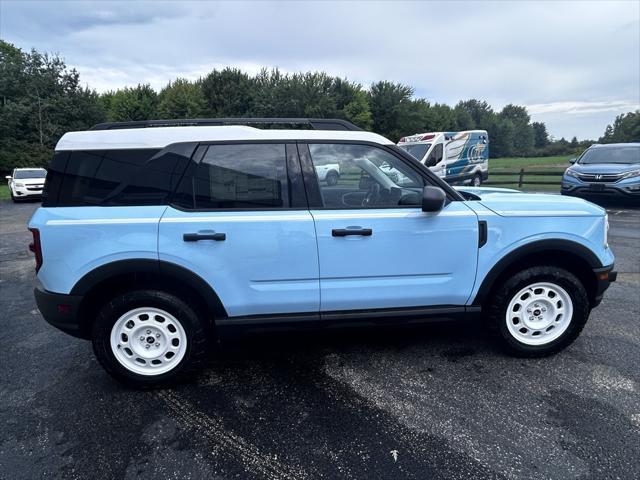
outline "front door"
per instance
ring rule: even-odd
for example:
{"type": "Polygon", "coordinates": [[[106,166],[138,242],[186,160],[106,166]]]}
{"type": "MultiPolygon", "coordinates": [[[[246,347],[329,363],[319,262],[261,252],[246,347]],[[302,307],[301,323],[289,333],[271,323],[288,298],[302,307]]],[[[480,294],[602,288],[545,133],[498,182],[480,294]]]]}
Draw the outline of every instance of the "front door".
{"type": "Polygon", "coordinates": [[[315,163],[339,163],[341,174],[336,186],[318,184],[321,207],[311,209],[316,228],[320,266],[321,311],[330,311],[446,305],[464,305],[471,292],[475,278],[478,246],[478,222],[475,213],[461,201],[452,201],[438,214],[428,214],[421,211],[421,192],[426,179],[389,150],[369,145],[319,143],[299,146],[303,160],[315,163]]]}

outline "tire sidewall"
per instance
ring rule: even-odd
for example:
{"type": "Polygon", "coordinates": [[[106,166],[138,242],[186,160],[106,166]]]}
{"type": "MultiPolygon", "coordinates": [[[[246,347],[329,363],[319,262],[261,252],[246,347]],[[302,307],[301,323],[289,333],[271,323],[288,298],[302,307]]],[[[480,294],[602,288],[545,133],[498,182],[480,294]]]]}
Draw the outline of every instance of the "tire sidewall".
{"type": "Polygon", "coordinates": [[[548,267],[533,267],[515,275],[505,283],[503,293],[500,297],[499,305],[495,312],[495,320],[500,334],[509,350],[513,353],[526,356],[542,356],[558,352],[574,341],[582,330],[589,316],[590,308],[586,292],[580,281],[571,273],[560,268],[548,267]],[[543,345],[528,345],[520,342],[512,335],[507,326],[507,311],[509,304],[515,295],[527,286],[540,282],[544,282],[557,285],[564,289],[570,297],[573,309],[573,313],[568,327],[560,336],[551,342],[543,345]]]}
{"type": "Polygon", "coordinates": [[[203,330],[197,314],[191,307],[173,295],[164,292],[152,290],[142,290],[126,293],[118,296],[106,304],[99,312],[92,330],[92,341],[95,355],[106,371],[120,381],[131,386],[139,387],[152,386],[177,380],[188,370],[194,356],[194,351],[199,343],[198,335],[203,335],[203,330]],[[153,307],[166,311],[175,317],[184,329],[186,337],[186,350],[184,356],[176,366],[169,371],[159,375],[149,376],[139,374],[129,370],[117,360],[111,348],[111,335],[112,329],[117,320],[128,311],[144,307],[153,307]]]}

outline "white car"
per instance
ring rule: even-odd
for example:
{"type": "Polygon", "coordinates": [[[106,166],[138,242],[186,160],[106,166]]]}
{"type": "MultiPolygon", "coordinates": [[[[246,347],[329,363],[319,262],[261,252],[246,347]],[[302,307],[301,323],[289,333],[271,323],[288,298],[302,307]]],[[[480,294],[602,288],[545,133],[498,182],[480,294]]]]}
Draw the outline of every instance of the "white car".
{"type": "Polygon", "coordinates": [[[28,199],[41,198],[47,171],[42,168],[15,168],[11,176],[6,176],[8,183],[12,200],[15,202],[22,199],[28,199]]]}
{"type": "Polygon", "coordinates": [[[317,165],[315,168],[319,180],[326,182],[328,186],[335,186],[339,180],[340,174],[340,165],[337,163],[333,163],[331,164],[317,165]]]}

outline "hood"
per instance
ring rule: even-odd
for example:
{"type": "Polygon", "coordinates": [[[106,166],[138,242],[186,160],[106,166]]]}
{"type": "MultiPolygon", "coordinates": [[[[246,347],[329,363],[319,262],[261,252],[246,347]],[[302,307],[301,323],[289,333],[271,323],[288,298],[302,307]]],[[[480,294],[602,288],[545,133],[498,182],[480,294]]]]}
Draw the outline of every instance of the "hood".
{"type": "Polygon", "coordinates": [[[578,173],[601,174],[613,174],[622,173],[640,168],[640,163],[626,164],[603,163],[601,164],[579,164],[577,163],[570,167],[572,170],[578,173]]]}
{"type": "MultiPolygon", "coordinates": [[[[508,193],[491,192],[485,193],[473,193],[480,197],[480,203],[500,216],[526,217],[553,216],[603,216],[607,212],[597,205],[582,199],[574,197],[562,196],[555,194],[531,194],[512,191],[508,193]]],[[[473,202],[468,202],[469,206],[473,207],[473,202]]]]}
{"type": "Polygon", "coordinates": [[[44,184],[45,180],[45,178],[46,177],[36,178],[16,179],[12,180],[17,183],[21,183],[25,185],[40,185],[44,184]]]}
{"type": "Polygon", "coordinates": [[[484,187],[462,186],[453,186],[454,189],[461,192],[466,192],[470,193],[479,197],[492,193],[523,193],[520,191],[515,189],[495,187],[484,187]]]}

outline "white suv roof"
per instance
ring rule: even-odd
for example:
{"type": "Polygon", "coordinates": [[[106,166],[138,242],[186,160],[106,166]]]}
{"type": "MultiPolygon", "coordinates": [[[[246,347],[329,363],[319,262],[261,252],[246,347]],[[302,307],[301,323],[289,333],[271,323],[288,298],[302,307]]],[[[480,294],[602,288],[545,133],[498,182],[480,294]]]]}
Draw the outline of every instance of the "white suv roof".
{"type": "Polygon", "coordinates": [[[363,131],[339,130],[264,129],[241,125],[226,125],[222,126],[181,126],[119,129],[107,130],[91,130],[65,133],[56,145],[56,150],[124,149],[143,148],[163,148],[173,143],[186,142],[274,140],[344,140],[365,141],[385,145],[393,145],[393,142],[378,134],[363,131]]]}

